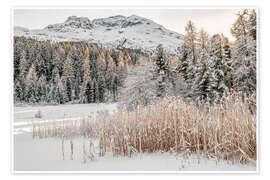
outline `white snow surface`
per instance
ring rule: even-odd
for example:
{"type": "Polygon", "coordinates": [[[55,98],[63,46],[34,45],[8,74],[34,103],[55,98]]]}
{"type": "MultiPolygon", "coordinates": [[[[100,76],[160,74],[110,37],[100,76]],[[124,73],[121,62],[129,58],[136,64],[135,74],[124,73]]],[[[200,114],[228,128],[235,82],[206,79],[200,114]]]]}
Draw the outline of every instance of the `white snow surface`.
{"type": "MultiPolygon", "coordinates": [[[[96,156],[96,160],[92,161],[89,160],[85,163],[83,163],[83,154],[82,150],[83,142],[85,142],[87,147],[88,140],[78,139],[73,140],[74,146],[74,151],[73,160],[70,160],[70,146],[68,141],[65,142],[65,160],[62,159],[61,144],[61,140],[56,138],[46,139],[32,139],[31,134],[15,135],[14,142],[14,170],[19,172],[20,171],[180,171],[178,172],[185,171],[256,171],[256,166],[252,164],[243,165],[238,163],[234,164],[228,161],[220,161],[217,165],[215,159],[199,158],[195,155],[191,155],[188,159],[184,159],[182,155],[177,155],[173,153],[164,153],[160,152],[148,154],[149,153],[135,154],[131,157],[113,156],[111,154],[107,154],[103,157],[96,156]]],[[[97,145],[95,145],[97,154],[98,154],[97,145]]]]}
{"type": "Polygon", "coordinates": [[[112,112],[116,110],[117,106],[117,104],[108,104],[100,103],[98,104],[68,104],[62,105],[28,106],[27,105],[21,106],[15,106],[14,109],[14,134],[20,134],[32,132],[32,122],[39,122],[44,123],[52,121],[76,120],[89,116],[95,116],[96,112],[102,110],[106,110],[112,113],[112,112]],[[39,111],[40,111],[42,117],[40,118],[36,118],[35,115],[39,111]]]}
{"type": "Polygon", "coordinates": [[[180,154],[176,155],[175,153],[164,153],[160,152],[154,153],[133,154],[132,157],[114,156],[108,152],[104,157],[99,157],[98,152],[98,140],[93,140],[95,149],[96,157],[94,161],[89,160],[85,163],[83,163],[83,154],[82,150],[83,142],[85,142],[87,153],[89,150],[89,138],[88,140],[81,138],[73,139],[74,147],[74,153],[73,160],[70,160],[70,146],[69,141],[65,141],[65,160],[62,159],[61,143],[63,142],[59,138],[37,139],[33,139],[31,134],[32,130],[31,125],[31,121],[38,121],[42,122],[55,121],[74,120],[82,118],[89,115],[94,116],[98,110],[107,110],[112,113],[117,108],[117,104],[73,104],[68,105],[44,106],[26,106],[14,107],[14,162],[14,168],[15,172],[35,171],[107,171],[115,172],[116,171],[153,171],[157,172],[162,171],[178,172],[199,171],[245,171],[256,172],[256,164],[247,164],[245,165],[238,163],[233,164],[229,161],[220,161],[217,165],[215,160],[201,157],[198,158],[195,154],[186,159],[180,154]],[[37,111],[41,112],[43,118],[34,118],[37,111]]]}
{"type": "Polygon", "coordinates": [[[85,41],[91,43],[95,43],[102,47],[113,48],[124,48],[137,49],[147,53],[153,52],[159,44],[163,44],[164,50],[171,54],[178,54],[178,48],[183,44],[183,35],[167,29],[151,20],[138,16],[134,15],[126,17],[121,15],[112,16],[113,17],[95,19],[91,21],[86,17],[81,17],[71,16],[63,23],[49,25],[43,29],[32,30],[16,26],[14,28],[14,36],[22,36],[42,41],[48,40],[53,42],[72,41],[76,42],[79,41],[85,41]]]}

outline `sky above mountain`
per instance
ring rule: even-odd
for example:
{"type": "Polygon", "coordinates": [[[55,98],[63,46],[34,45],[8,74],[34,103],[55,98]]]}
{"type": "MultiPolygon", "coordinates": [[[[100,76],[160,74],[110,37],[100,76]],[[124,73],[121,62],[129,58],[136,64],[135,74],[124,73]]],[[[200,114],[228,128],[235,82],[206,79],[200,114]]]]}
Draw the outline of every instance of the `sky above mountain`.
{"type": "Polygon", "coordinates": [[[222,33],[226,36],[233,40],[233,38],[230,32],[230,28],[236,18],[235,14],[236,14],[239,9],[147,9],[142,9],[14,9],[14,26],[20,26],[25,27],[31,29],[40,29],[45,27],[50,24],[60,23],[65,21],[67,17],[72,15],[79,16],[83,16],[87,17],[91,20],[98,18],[105,18],[111,16],[120,15],[129,16],[134,14],[140,16],[150,19],[162,25],[168,29],[175,31],[179,33],[184,34],[186,24],[188,20],[192,20],[195,24],[198,29],[203,28],[207,31],[212,35],[215,33],[222,33]]]}

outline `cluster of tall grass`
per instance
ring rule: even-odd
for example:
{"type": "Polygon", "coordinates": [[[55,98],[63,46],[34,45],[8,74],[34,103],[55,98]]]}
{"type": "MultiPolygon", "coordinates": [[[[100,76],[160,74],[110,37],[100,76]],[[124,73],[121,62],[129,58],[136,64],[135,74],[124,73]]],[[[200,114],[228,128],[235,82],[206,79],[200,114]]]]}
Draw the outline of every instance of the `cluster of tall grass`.
{"type": "Polygon", "coordinates": [[[162,100],[151,105],[145,106],[138,106],[134,111],[130,112],[123,107],[113,114],[101,110],[96,117],[85,118],[81,120],[71,121],[56,122],[44,124],[33,123],[33,137],[45,138],[54,137],[71,140],[76,137],[83,137],[90,140],[99,139],[98,151],[100,157],[109,152],[116,156],[120,155],[125,156],[131,156],[135,153],[170,152],[186,155],[193,153],[198,155],[198,157],[208,157],[215,158],[217,162],[222,159],[243,163],[252,162],[256,162],[257,153],[256,124],[256,107],[255,112],[250,110],[251,104],[257,97],[252,97],[243,101],[237,94],[230,94],[222,99],[222,101],[211,103],[196,104],[185,102],[180,98],[175,97],[162,100]]]}

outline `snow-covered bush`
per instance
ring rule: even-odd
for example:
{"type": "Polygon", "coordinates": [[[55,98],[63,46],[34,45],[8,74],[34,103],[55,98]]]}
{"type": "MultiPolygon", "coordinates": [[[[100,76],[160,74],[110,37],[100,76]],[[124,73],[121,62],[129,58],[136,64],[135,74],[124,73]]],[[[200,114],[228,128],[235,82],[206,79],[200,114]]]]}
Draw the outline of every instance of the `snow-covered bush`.
{"type": "Polygon", "coordinates": [[[155,100],[156,98],[156,86],[154,78],[154,66],[152,62],[146,62],[143,64],[139,65],[128,68],[128,73],[126,78],[124,82],[124,86],[120,91],[119,101],[121,106],[125,106],[129,109],[133,109],[135,107],[140,104],[146,105],[155,100]]]}

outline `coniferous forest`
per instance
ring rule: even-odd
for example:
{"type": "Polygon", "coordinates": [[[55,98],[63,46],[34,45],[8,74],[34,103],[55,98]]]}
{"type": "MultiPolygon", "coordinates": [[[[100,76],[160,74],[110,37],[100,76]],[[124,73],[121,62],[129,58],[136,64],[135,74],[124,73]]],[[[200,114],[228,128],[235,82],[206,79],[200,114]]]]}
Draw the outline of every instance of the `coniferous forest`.
{"type": "MultiPolygon", "coordinates": [[[[162,43],[151,56],[144,54],[139,51],[127,49],[117,50],[102,48],[90,43],[80,42],[62,42],[54,43],[47,41],[38,41],[21,37],[14,37],[14,101],[17,103],[45,103],[62,104],[70,102],[83,103],[114,102],[123,99],[131,94],[126,94],[130,88],[137,86],[137,90],[142,86],[152,86],[148,88],[154,92],[148,92],[149,99],[154,99],[167,96],[177,95],[194,100],[214,100],[220,97],[225,93],[231,91],[235,91],[239,92],[244,96],[250,96],[256,94],[256,12],[253,10],[246,10],[237,14],[238,18],[231,27],[231,32],[235,39],[232,43],[222,34],[217,34],[210,36],[205,29],[197,30],[195,24],[190,20],[185,27],[184,43],[179,50],[179,55],[169,55],[162,50],[162,43]],[[128,66],[131,72],[134,68],[140,73],[142,66],[135,66],[147,62],[147,65],[143,69],[143,73],[148,74],[146,81],[153,83],[140,83],[136,85],[136,80],[129,82],[129,79],[135,74],[127,72],[128,66]]],[[[134,89],[132,103],[139,100],[142,93],[147,100],[147,92],[140,91],[138,95],[134,89]]],[[[138,82],[143,78],[137,78],[138,82]]]]}
{"type": "Polygon", "coordinates": [[[22,37],[14,37],[14,98],[15,102],[35,103],[46,103],[63,104],[68,102],[87,103],[110,102],[116,101],[118,94],[118,90],[123,80],[127,66],[131,64],[136,64],[139,54],[132,50],[126,50],[120,51],[98,48],[97,46],[82,42],[77,43],[69,42],[58,43],[42,42],[22,37]]]}

